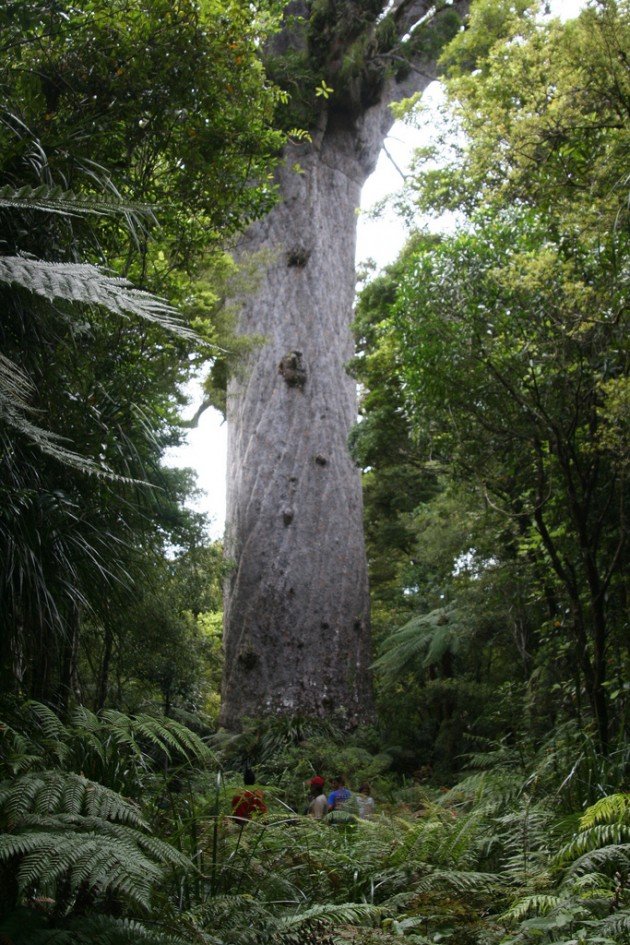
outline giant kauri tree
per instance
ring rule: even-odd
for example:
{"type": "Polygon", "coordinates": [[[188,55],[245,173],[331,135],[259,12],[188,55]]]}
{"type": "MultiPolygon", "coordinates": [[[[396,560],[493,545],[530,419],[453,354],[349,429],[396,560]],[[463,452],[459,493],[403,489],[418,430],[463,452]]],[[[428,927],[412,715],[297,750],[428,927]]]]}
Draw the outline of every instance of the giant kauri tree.
{"type": "Polygon", "coordinates": [[[467,4],[406,0],[295,0],[284,7],[281,28],[264,52],[268,74],[286,91],[283,120],[289,138],[275,175],[280,198],[272,212],[250,228],[240,244],[240,258],[258,256],[258,285],[240,300],[237,333],[257,339],[229,380],[227,398],[229,431],[227,552],[232,561],[225,611],[225,669],[222,722],[236,728],[242,715],[293,714],[337,718],[350,728],[371,715],[369,606],[360,477],[347,449],[347,435],[356,418],[356,387],[345,367],[353,353],[352,328],[356,216],[362,185],[373,170],[392,121],[391,103],[422,91],[436,75],[436,62],[443,45],[460,30],[467,4]]]}

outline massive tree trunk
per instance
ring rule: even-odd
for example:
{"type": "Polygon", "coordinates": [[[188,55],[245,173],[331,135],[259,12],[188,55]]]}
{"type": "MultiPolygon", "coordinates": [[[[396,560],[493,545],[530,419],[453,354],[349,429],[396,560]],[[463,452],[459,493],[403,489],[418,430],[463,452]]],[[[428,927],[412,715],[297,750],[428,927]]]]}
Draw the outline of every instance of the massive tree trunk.
{"type": "MultiPolygon", "coordinates": [[[[322,112],[311,143],[288,147],[276,175],[282,201],[244,236],[239,252],[241,258],[258,254],[258,286],[239,300],[239,333],[260,339],[230,379],[228,387],[228,488],[226,554],[232,562],[225,603],[225,667],[221,723],[235,729],[244,715],[295,714],[334,718],[349,728],[371,717],[369,598],[363,533],[360,473],[349,456],[346,437],[357,416],[356,387],[345,368],[353,353],[351,326],[355,276],[356,213],[363,183],[372,171],[392,120],[388,102],[428,85],[430,73],[425,69],[397,83],[391,78],[372,105],[358,114],[332,105],[322,112]]],[[[399,30],[409,28],[401,13],[399,30]]],[[[398,4],[411,14],[413,4],[398,4]]]]}

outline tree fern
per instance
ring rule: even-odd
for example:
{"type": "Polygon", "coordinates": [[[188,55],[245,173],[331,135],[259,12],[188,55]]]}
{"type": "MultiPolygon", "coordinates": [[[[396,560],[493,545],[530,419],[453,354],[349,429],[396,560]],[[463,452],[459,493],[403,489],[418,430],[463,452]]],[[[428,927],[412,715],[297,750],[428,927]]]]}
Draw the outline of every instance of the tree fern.
{"type": "Polygon", "coordinates": [[[630,872],[630,843],[623,844],[611,844],[601,848],[589,851],[572,862],[569,868],[569,873],[580,875],[585,873],[602,872],[612,875],[616,872],[621,872],[625,874],[630,872]]]}
{"type": "Polygon", "coordinates": [[[48,770],[40,772],[30,772],[0,785],[0,808],[7,818],[8,827],[12,829],[21,823],[29,814],[44,815],[61,815],[98,817],[138,828],[146,828],[147,824],[141,815],[138,806],[101,784],[71,772],[48,770]]]}
{"type": "Polygon", "coordinates": [[[346,924],[353,925],[374,924],[382,916],[382,909],[369,904],[357,903],[342,904],[318,904],[282,917],[277,920],[276,927],[281,931],[298,928],[314,921],[323,921],[327,923],[338,925],[346,924]]]}
{"type": "Polygon", "coordinates": [[[535,893],[518,897],[502,917],[507,923],[518,924],[522,934],[546,934],[552,942],[560,942],[568,923],[581,942],[623,942],[628,934],[624,917],[628,907],[628,894],[624,879],[630,866],[630,844],[621,842],[627,835],[627,807],[624,797],[616,795],[611,798],[604,798],[586,811],[580,821],[581,828],[549,861],[550,872],[545,875],[542,871],[530,877],[530,885],[536,882],[547,887],[535,893]]]}
{"type": "Polygon", "coordinates": [[[503,914],[501,918],[505,921],[510,922],[520,921],[532,914],[537,915],[545,915],[560,904],[563,901],[561,896],[548,894],[538,894],[526,896],[521,898],[503,914]]]}
{"type": "Polygon", "coordinates": [[[104,307],[111,312],[120,315],[132,315],[152,322],[183,337],[198,341],[198,336],[177,319],[177,312],[165,302],[148,293],[134,288],[126,279],[107,275],[94,266],[83,263],[60,263],[29,259],[17,256],[0,256],[0,281],[24,289],[51,300],[60,299],[104,307]]]}
{"type": "Polygon", "coordinates": [[[416,616],[389,636],[384,643],[382,653],[374,663],[374,668],[381,672],[386,680],[394,680],[413,663],[419,662],[425,667],[436,664],[447,651],[456,653],[461,645],[463,632],[469,629],[469,624],[463,614],[455,609],[439,608],[428,613],[416,616]]]}
{"type": "Polygon", "coordinates": [[[615,941],[622,942],[630,941],[630,907],[626,906],[623,910],[611,915],[606,916],[600,920],[599,927],[601,934],[611,936],[615,941]]]}
{"type": "Polygon", "coordinates": [[[98,897],[107,893],[121,897],[142,908],[150,908],[153,886],[162,879],[166,868],[185,871],[193,866],[189,860],[169,844],[152,836],[135,806],[106,788],[77,775],[59,771],[26,774],[0,787],[0,809],[4,814],[9,832],[0,836],[0,862],[15,862],[18,893],[26,898],[34,888],[58,900],[60,888],[69,900],[68,910],[82,889],[89,888],[92,896],[98,897]]]}
{"type": "Polygon", "coordinates": [[[82,473],[106,479],[129,483],[135,482],[131,478],[114,474],[104,463],[98,463],[64,445],[66,441],[65,437],[38,425],[30,418],[36,414],[31,402],[35,392],[35,386],[17,364],[0,354],[0,424],[5,424],[13,435],[18,434],[44,454],[82,473]]]}
{"type": "Polygon", "coordinates": [[[137,752],[142,741],[159,749],[169,758],[174,754],[199,762],[206,762],[215,759],[214,753],[198,735],[185,726],[169,718],[159,718],[147,715],[128,716],[114,710],[104,710],[100,716],[102,730],[107,730],[109,735],[119,744],[131,748],[133,752],[137,752]]]}
{"type": "MultiPolygon", "coordinates": [[[[89,774],[102,788],[101,794],[95,791],[93,797],[104,803],[106,784],[113,789],[112,798],[122,787],[128,794],[137,790],[155,766],[156,757],[179,764],[204,765],[216,760],[214,753],[198,735],[183,725],[171,719],[146,715],[129,716],[111,709],[96,715],[83,706],[73,709],[66,724],[50,708],[30,700],[13,711],[5,711],[5,721],[0,729],[0,739],[27,753],[27,757],[14,755],[11,767],[52,768],[62,764],[71,769],[89,774]]],[[[75,790],[79,790],[79,781],[73,782],[75,790]]]]}
{"type": "Polygon", "coordinates": [[[551,855],[549,834],[553,819],[552,813],[544,804],[533,804],[530,798],[523,794],[516,809],[504,814],[496,819],[497,826],[501,831],[501,843],[502,851],[501,860],[502,868],[513,882],[526,886],[532,881],[539,885],[547,880],[547,872],[551,855]]]}
{"type": "Polygon", "coordinates": [[[488,892],[502,885],[504,881],[500,874],[493,874],[485,872],[454,870],[434,870],[416,882],[415,887],[418,892],[424,892],[436,890],[462,895],[473,893],[483,893],[488,892]]]}
{"type": "Polygon", "coordinates": [[[561,866],[571,862],[590,851],[609,846],[619,846],[630,844],[630,824],[616,823],[601,823],[596,826],[580,831],[569,843],[565,845],[556,857],[556,863],[561,866]]]}
{"type": "Polygon", "coordinates": [[[118,197],[107,198],[103,195],[93,196],[78,194],[59,186],[40,185],[36,186],[27,185],[17,188],[7,185],[0,187],[0,208],[4,207],[12,210],[27,211],[33,210],[70,216],[84,214],[93,214],[99,216],[109,216],[121,214],[129,214],[146,217],[155,222],[153,211],[150,207],[124,201],[118,197]]]}

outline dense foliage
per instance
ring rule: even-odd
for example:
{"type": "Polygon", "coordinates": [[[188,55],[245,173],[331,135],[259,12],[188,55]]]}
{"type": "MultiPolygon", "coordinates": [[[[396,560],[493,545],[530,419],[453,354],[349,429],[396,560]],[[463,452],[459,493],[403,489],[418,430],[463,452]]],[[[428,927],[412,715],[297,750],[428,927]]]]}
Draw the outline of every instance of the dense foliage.
{"type": "Polygon", "coordinates": [[[446,44],[455,36],[462,24],[461,11],[448,3],[433,4],[416,0],[402,0],[393,4],[382,0],[299,0],[295,3],[283,4],[283,33],[268,44],[264,56],[267,72],[287,94],[277,115],[281,124],[299,140],[305,132],[320,130],[327,122],[351,124],[369,108],[378,102],[385,85],[391,78],[401,82],[415,69],[429,68],[446,44]]]}
{"type": "Polygon", "coordinates": [[[469,29],[456,38],[442,60],[449,73],[450,163],[435,170],[425,163],[411,184],[411,197],[425,211],[458,210],[460,225],[455,236],[417,237],[397,264],[364,291],[356,326],[364,353],[355,363],[355,373],[368,389],[355,439],[356,457],[368,468],[366,496],[374,592],[382,603],[377,611],[383,708],[396,722],[400,699],[416,719],[415,736],[400,735],[442,768],[466,747],[466,734],[538,740],[554,725],[575,718],[586,731],[593,725],[604,754],[626,735],[628,662],[625,577],[627,466],[627,181],[623,156],[628,120],[628,8],[615,3],[592,4],[575,22],[541,21],[522,6],[481,2],[473,7],[469,29]]]}
{"type": "MultiPolygon", "coordinates": [[[[0,158],[0,280],[3,315],[0,330],[1,509],[0,522],[2,672],[4,684],[64,706],[74,696],[105,705],[115,668],[129,667],[130,634],[142,644],[151,614],[162,613],[159,636],[166,649],[181,649],[182,613],[196,609],[194,600],[183,601],[166,588],[176,564],[164,562],[165,549],[206,544],[203,522],[182,509],[193,484],[188,476],[161,467],[162,452],[180,438],[178,387],[212,350],[207,288],[201,300],[195,294],[198,281],[220,249],[218,242],[268,207],[273,196],[266,184],[267,166],[279,140],[270,125],[275,100],[262,75],[256,51],[260,36],[245,3],[129,3],[52,4],[34,1],[4,5],[2,12],[0,158]],[[138,601],[138,584],[143,586],[144,613],[138,601]],[[147,292],[168,296],[168,305],[147,292]]],[[[171,687],[161,682],[164,705],[172,703],[171,687]]]]}
{"type": "Polygon", "coordinates": [[[404,940],[421,945],[447,940],[453,945],[579,941],[610,945],[628,940],[628,796],[614,791],[614,768],[597,770],[593,755],[575,764],[579,742],[570,730],[560,731],[536,758],[504,747],[469,757],[467,777],[448,791],[414,785],[401,788],[385,775],[386,755],[372,756],[353,739],[300,722],[255,726],[231,744],[211,750],[199,737],[171,720],[106,711],[98,715],[77,707],[64,725],[47,707],[31,702],[16,712],[4,707],[0,795],[0,931],[17,945],[58,942],[240,943],[244,945],[357,942],[368,945],[404,940]],[[310,776],[314,762],[328,779],[341,761],[377,778],[379,811],[375,819],[336,828],[296,814],[305,802],[304,775],[310,776]],[[268,815],[242,825],[232,818],[230,800],[239,783],[231,769],[246,751],[265,771],[268,815]],[[589,782],[609,794],[589,804],[589,782]]]}

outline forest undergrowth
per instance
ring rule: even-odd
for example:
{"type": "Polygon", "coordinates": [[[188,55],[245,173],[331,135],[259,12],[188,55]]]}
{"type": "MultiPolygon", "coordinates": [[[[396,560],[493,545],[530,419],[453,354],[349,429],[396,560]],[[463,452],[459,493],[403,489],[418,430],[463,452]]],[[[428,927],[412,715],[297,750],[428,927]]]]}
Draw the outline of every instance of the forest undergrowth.
{"type": "Polygon", "coordinates": [[[389,773],[386,753],[375,754],[327,726],[310,726],[301,719],[253,726],[239,736],[206,737],[170,719],[76,708],[65,721],[41,703],[4,705],[2,729],[0,804],[0,934],[13,945],[48,943],[235,943],[249,945],[420,943],[620,943],[628,941],[630,922],[628,872],[630,849],[630,795],[623,793],[624,752],[601,759],[586,736],[570,724],[558,729],[537,754],[528,755],[523,746],[489,745],[467,757],[464,777],[451,787],[401,779],[389,773]],[[330,779],[340,764],[350,768],[353,779],[372,777],[378,806],[376,817],[337,828],[304,816],[305,782],[316,769],[330,779]],[[230,799],[241,784],[240,771],[245,760],[255,762],[270,811],[241,826],[231,816],[230,799]]]}

